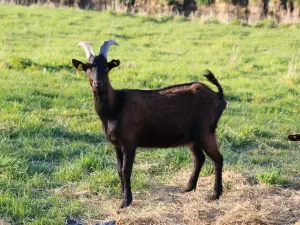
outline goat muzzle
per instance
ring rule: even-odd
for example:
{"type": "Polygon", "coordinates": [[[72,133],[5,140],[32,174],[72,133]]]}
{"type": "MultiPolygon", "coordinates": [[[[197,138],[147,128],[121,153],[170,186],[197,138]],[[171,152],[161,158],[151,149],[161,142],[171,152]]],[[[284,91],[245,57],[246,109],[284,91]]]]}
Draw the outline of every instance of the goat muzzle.
{"type": "Polygon", "coordinates": [[[94,91],[98,91],[103,87],[104,83],[103,81],[93,81],[92,83],[92,87],[94,91]]]}

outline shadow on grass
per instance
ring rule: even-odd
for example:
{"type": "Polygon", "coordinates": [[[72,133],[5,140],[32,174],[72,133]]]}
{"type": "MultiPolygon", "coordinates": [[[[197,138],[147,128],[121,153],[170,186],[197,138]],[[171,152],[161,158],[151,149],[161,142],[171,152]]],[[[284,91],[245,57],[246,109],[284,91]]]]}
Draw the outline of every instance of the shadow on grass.
{"type": "Polygon", "coordinates": [[[77,131],[70,131],[63,127],[29,127],[22,129],[4,132],[1,135],[8,137],[9,142],[11,143],[12,149],[17,155],[21,155],[27,163],[26,170],[27,175],[32,176],[36,174],[41,174],[49,176],[56,172],[60,167],[66,163],[74,164],[76,161],[79,167],[86,164],[89,166],[89,161],[93,158],[99,159],[99,163],[103,161],[106,166],[107,162],[107,158],[112,153],[106,153],[105,148],[100,147],[108,144],[103,134],[75,132],[77,131]]]}
{"type": "Polygon", "coordinates": [[[242,93],[240,93],[236,94],[229,91],[228,92],[227,94],[226,92],[225,98],[227,101],[238,102],[249,102],[253,101],[253,94],[248,92],[242,93]]]}
{"type": "Polygon", "coordinates": [[[132,36],[124,34],[115,34],[114,36],[119,39],[125,39],[125,40],[133,38],[132,36]]]}
{"type": "Polygon", "coordinates": [[[65,70],[70,72],[74,72],[74,68],[71,64],[71,62],[68,64],[53,64],[47,63],[43,64],[39,64],[38,67],[40,69],[46,70],[52,72],[58,72],[62,70],[65,70]]]}
{"type": "Polygon", "coordinates": [[[266,143],[269,148],[277,150],[286,149],[287,149],[289,145],[288,141],[283,142],[279,140],[267,140],[266,143]]]}
{"type": "Polygon", "coordinates": [[[174,20],[174,17],[172,16],[157,17],[151,16],[143,16],[145,17],[141,17],[140,19],[142,23],[147,22],[151,22],[157,24],[163,24],[168,22],[174,20]]]}
{"type": "Polygon", "coordinates": [[[69,131],[62,127],[56,127],[50,129],[50,132],[46,130],[46,132],[42,132],[43,135],[46,136],[48,135],[52,137],[67,139],[71,141],[82,141],[87,142],[91,144],[98,144],[103,142],[107,143],[105,136],[99,133],[97,136],[97,134],[89,133],[83,133],[79,132],[69,131]]]}
{"type": "Polygon", "coordinates": [[[5,63],[5,67],[9,69],[23,70],[25,69],[31,71],[41,70],[45,71],[54,72],[58,72],[62,70],[70,71],[74,71],[74,69],[71,63],[71,61],[69,62],[65,62],[55,63],[51,62],[43,63],[39,63],[32,61],[33,60],[29,58],[11,57],[7,59],[5,63]]]}
{"type": "Polygon", "coordinates": [[[81,141],[96,145],[102,143],[107,143],[105,136],[99,132],[99,134],[89,133],[83,133],[74,131],[70,131],[63,127],[57,126],[59,127],[46,127],[36,126],[38,127],[33,127],[25,128],[18,130],[8,131],[6,132],[10,139],[16,139],[20,137],[20,136],[25,137],[32,137],[55,138],[67,140],[72,141],[81,141]]]}

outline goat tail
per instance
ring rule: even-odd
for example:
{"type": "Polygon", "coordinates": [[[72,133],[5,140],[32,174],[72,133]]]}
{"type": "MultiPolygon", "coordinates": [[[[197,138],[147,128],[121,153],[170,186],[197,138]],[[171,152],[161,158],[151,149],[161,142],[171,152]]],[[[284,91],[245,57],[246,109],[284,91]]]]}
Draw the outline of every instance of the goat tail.
{"type": "Polygon", "coordinates": [[[214,75],[210,70],[206,70],[203,75],[207,78],[209,82],[210,82],[216,86],[217,86],[219,93],[220,98],[223,99],[224,99],[224,95],[223,90],[217,79],[216,79],[214,75]]]}

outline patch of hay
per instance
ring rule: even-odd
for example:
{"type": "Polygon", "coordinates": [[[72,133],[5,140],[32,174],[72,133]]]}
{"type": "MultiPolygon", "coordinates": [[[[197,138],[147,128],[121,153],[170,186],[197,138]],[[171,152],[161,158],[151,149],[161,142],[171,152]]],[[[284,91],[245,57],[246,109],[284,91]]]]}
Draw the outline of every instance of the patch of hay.
{"type": "MultiPolygon", "coordinates": [[[[256,185],[250,185],[242,175],[231,172],[224,172],[224,193],[219,201],[212,201],[208,200],[213,192],[213,187],[214,175],[200,178],[198,184],[197,191],[183,194],[180,192],[186,184],[191,172],[190,170],[182,170],[175,175],[172,179],[165,184],[157,184],[150,188],[149,192],[139,193],[133,193],[134,199],[132,206],[122,210],[118,208],[121,199],[82,199],[102,216],[101,220],[116,220],[118,224],[215,224],[219,225],[224,224],[247,224],[251,225],[260,224],[291,224],[300,223],[300,195],[299,190],[292,189],[260,184],[256,185]]],[[[90,223],[100,221],[91,219],[90,223]]]]}
{"type": "Polygon", "coordinates": [[[0,219],[0,225],[8,225],[10,224],[5,221],[0,219]]]}

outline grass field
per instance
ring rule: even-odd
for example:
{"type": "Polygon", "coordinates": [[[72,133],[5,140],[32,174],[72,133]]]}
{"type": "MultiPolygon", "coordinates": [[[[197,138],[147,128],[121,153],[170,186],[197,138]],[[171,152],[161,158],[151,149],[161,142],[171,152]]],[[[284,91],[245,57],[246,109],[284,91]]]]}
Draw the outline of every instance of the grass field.
{"type": "Polygon", "coordinates": [[[25,7],[0,5],[0,193],[0,224],[62,224],[67,216],[85,219],[87,224],[112,218],[122,223],[145,224],[202,224],[206,223],[221,224],[294,224],[300,216],[299,210],[300,198],[300,144],[287,141],[287,134],[300,132],[300,25],[294,25],[286,27],[268,28],[268,22],[252,27],[212,22],[207,24],[170,17],[138,17],[107,12],[94,12],[63,8],[25,7]],[[108,59],[119,59],[123,63],[109,75],[114,88],[156,88],[178,83],[199,80],[207,83],[202,75],[205,69],[212,70],[223,86],[228,106],[219,123],[218,132],[220,148],[225,159],[224,174],[224,196],[217,203],[206,200],[212,192],[213,168],[211,162],[207,160],[201,174],[196,193],[179,194],[186,184],[191,170],[191,157],[187,148],[164,149],[139,149],[135,162],[132,180],[134,199],[132,207],[118,212],[115,208],[120,204],[119,187],[114,150],[105,138],[93,107],[90,87],[85,73],[76,73],[71,64],[72,57],[85,62],[84,50],[76,47],[80,40],[90,41],[96,53],[106,39],[115,39],[121,47],[111,47],[108,59]]]}

